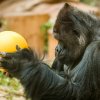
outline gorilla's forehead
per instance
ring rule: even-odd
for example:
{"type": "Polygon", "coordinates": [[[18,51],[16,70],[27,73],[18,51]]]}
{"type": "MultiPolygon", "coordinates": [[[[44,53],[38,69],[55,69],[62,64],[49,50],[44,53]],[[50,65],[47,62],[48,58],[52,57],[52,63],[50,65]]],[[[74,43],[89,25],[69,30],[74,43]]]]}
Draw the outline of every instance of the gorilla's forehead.
{"type": "Polygon", "coordinates": [[[57,21],[68,21],[66,22],[72,21],[74,23],[79,23],[87,27],[88,26],[89,27],[93,26],[93,23],[94,25],[97,20],[97,18],[91,14],[87,13],[76,8],[69,5],[64,5],[63,7],[59,12],[57,17],[57,21]]]}

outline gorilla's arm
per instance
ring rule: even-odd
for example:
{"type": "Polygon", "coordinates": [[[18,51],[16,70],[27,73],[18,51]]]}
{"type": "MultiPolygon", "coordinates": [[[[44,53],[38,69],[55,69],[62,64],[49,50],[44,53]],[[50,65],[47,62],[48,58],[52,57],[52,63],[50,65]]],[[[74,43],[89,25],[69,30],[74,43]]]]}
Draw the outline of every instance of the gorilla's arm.
{"type": "Polygon", "coordinates": [[[87,47],[85,52],[81,61],[72,71],[70,75],[71,79],[72,84],[73,83],[75,87],[77,87],[78,94],[77,96],[78,100],[99,100],[100,98],[100,93],[99,95],[100,91],[100,41],[96,41],[94,42],[93,42],[87,47]]]}
{"type": "Polygon", "coordinates": [[[27,49],[23,49],[21,50],[20,50],[15,53],[1,53],[3,57],[0,61],[2,66],[6,69],[7,69],[10,74],[15,77],[19,79],[24,87],[25,87],[25,91],[27,95],[27,97],[32,97],[32,100],[59,100],[63,99],[64,100],[66,93],[65,85],[67,84],[67,81],[58,75],[53,71],[50,69],[48,65],[44,63],[40,60],[38,58],[35,53],[27,49]]]}
{"type": "Polygon", "coordinates": [[[26,90],[25,90],[29,96],[30,97],[34,98],[33,99],[33,100],[38,98],[42,100],[59,100],[64,99],[66,91],[65,88],[65,84],[66,84],[65,80],[61,77],[59,76],[49,68],[49,66],[44,63],[40,62],[42,63],[40,63],[36,66],[34,65],[30,66],[32,67],[28,66],[29,68],[24,70],[24,72],[21,78],[21,82],[25,87],[26,90]],[[27,72],[27,70],[30,70],[30,72],[27,72]],[[29,74],[31,75],[26,75],[28,74],[29,74]],[[25,78],[28,77],[30,78],[25,78]],[[25,73],[26,70],[26,74],[25,73]]]}

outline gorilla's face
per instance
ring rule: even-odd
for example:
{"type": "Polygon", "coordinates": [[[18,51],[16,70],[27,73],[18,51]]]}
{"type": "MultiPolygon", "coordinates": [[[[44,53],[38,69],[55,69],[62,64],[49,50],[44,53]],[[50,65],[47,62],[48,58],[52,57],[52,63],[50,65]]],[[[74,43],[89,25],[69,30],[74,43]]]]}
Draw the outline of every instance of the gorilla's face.
{"type": "Polygon", "coordinates": [[[56,21],[54,27],[53,32],[54,30],[54,37],[58,40],[58,44],[55,50],[56,50],[56,57],[58,57],[58,59],[62,60],[65,64],[69,66],[73,66],[77,64],[81,58],[87,45],[88,45],[89,41],[91,41],[91,35],[89,34],[90,32],[90,25],[86,22],[88,21],[84,20],[87,16],[90,16],[86,14],[86,17],[85,14],[83,12],[79,11],[76,9],[72,7],[67,4],[65,4],[65,6],[61,9],[59,13],[56,21]]]}

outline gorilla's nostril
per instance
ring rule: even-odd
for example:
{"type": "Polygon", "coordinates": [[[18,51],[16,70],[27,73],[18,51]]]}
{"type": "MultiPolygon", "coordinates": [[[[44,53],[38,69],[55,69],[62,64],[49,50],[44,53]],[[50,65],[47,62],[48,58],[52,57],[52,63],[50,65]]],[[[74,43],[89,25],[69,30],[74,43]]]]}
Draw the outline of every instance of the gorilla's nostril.
{"type": "Polygon", "coordinates": [[[59,50],[60,49],[56,48],[56,52],[59,52],[59,50]]]}
{"type": "Polygon", "coordinates": [[[57,46],[55,50],[57,51],[55,52],[59,52],[60,50],[61,49],[57,46]]]}
{"type": "Polygon", "coordinates": [[[60,45],[56,45],[58,46],[55,48],[56,55],[60,55],[63,50],[61,46],[60,45]]]}

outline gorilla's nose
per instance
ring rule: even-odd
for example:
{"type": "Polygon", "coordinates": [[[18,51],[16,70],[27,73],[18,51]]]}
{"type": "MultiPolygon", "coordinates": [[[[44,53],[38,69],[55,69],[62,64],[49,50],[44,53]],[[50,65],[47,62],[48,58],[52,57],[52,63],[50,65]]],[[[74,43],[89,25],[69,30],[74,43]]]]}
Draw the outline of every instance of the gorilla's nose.
{"type": "Polygon", "coordinates": [[[59,45],[57,45],[55,49],[55,52],[56,56],[62,55],[63,48],[59,45]]]}

